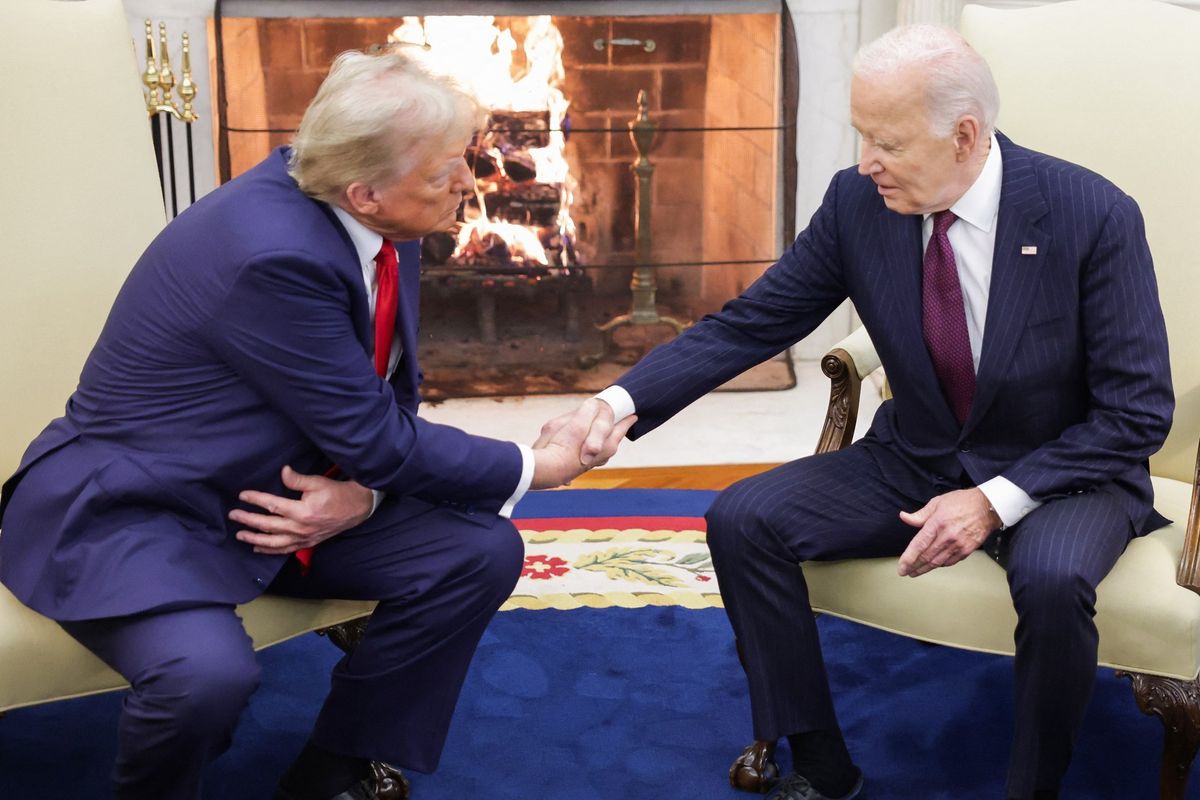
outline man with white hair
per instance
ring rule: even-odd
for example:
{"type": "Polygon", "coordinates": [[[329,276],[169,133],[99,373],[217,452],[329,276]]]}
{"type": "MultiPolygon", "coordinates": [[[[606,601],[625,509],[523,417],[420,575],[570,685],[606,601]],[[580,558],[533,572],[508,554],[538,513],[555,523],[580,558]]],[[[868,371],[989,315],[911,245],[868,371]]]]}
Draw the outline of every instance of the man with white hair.
{"type": "Polygon", "coordinates": [[[379,600],[360,644],[334,670],[331,689],[307,746],[279,783],[278,800],[400,800],[405,785],[371,768],[371,760],[431,772],[438,761],[461,684],[482,631],[514,585],[523,563],[523,544],[507,515],[526,489],[559,486],[582,471],[578,456],[585,429],[569,429],[530,448],[476,436],[418,418],[417,313],[419,237],[448,227],[473,180],[462,153],[483,115],[472,96],[400,55],[338,57],[300,124],[294,143],[184,211],[153,241],[130,273],[63,415],[36,439],[3,492],[0,579],[19,599],[58,623],[132,683],[121,713],[114,781],[119,800],[199,800],[203,768],[228,747],[237,719],[258,682],[258,665],[234,607],[263,593],[379,600]]]}
{"type": "Polygon", "coordinates": [[[915,576],[956,563],[983,545],[1006,567],[1017,615],[1015,733],[1006,789],[1008,798],[1056,798],[1092,688],[1096,666],[1095,589],[1131,539],[1165,524],[1155,510],[1146,461],[1166,438],[1173,410],[1165,329],[1141,215],[1134,201],[1102,177],[1075,165],[1022,148],[994,130],[999,95],[987,64],[957,33],[928,25],[895,29],[859,52],[851,88],[852,123],[863,139],[859,164],[836,174],[812,222],[780,260],[738,298],[650,354],[602,394],[543,427],[543,437],[582,419],[592,427],[583,458],[599,449],[613,422],[638,412],[631,439],[650,431],[700,396],[807,335],[846,298],[851,298],[881,357],[893,392],[862,439],[838,452],[801,459],[732,485],[708,511],[708,538],[724,601],[748,675],[755,738],[789,740],[795,769],[774,792],[777,800],[856,798],[863,785],[836,720],[800,561],[899,555],[900,574],[915,576]]]}

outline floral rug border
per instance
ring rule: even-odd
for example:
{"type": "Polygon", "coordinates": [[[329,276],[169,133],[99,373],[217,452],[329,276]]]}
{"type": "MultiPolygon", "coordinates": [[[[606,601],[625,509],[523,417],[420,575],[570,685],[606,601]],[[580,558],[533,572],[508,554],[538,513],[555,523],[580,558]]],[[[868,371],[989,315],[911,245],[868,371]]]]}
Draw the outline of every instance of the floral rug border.
{"type": "Polygon", "coordinates": [[[538,529],[517,521],[526,545],[525,563],[514,592],[500,610],[522,609],[629,608],[675,605],[693,609],[718,607],[722,605],[703,531],[636,528],[600,528],[538,529]]]}

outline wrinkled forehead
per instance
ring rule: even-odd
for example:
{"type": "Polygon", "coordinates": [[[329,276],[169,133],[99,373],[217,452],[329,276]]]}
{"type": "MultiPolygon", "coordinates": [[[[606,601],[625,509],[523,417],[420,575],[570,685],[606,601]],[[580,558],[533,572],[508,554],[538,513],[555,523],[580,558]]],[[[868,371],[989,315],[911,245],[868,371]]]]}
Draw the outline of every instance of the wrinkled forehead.
{"type": "Polygon", "coordinates": [[[854,74],[851,83],[851,122],[857,129],[864,132],[869,128],[905,128],[915,124],[923,124],[928,119],[928,106],[925,74],[917,68],[910,68],[899,72],[884,74],[854,74]]]}
{"type": "Polygon", "coordinates": [[[441,170],[447,166],[454,166],[462,157],[472,137],[471,133],[464,134],[460,131],[440,131],[433,134],[414,137],[397,137],[392,141],[397,160],[405,166],[400,172],[401,176],[413,173],[426,174],[441,170]]]}

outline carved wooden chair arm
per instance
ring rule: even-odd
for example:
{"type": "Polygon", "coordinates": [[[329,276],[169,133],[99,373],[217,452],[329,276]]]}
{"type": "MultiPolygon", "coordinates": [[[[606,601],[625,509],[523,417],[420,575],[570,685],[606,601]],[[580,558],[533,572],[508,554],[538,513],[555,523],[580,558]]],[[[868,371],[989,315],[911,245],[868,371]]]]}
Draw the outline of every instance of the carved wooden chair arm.
{"type": "Polygon", "coordinates": [[[1181,560],[1177,573],[1177,584],[1200,594],[1200,452],[1198,454],[1195,474],[1193,478],[1193,489],[1189,513],[1187,518],[1185,538],[1181,560]]]}
{"type": "Polygon", "coordinates": [[[831,380],[830,399],[826,417],[816,450],[819,454],[841,449],[853,440],[863,379],[880,366],[880,360],[865,329],[861,327],[836,345],[821,361],[822,372],[831,380]]]}

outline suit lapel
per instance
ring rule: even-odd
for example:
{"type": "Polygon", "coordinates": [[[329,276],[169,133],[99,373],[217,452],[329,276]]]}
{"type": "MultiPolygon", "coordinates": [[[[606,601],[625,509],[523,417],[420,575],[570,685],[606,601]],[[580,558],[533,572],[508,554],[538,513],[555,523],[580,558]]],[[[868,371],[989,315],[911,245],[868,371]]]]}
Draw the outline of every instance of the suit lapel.
{"type": "Polygon", "coordinates": [[[977,377],[976,393],[964,431],[973,427],[986,413],[1004,379],[1020,338],[1041,278],[1041,273],[1051,242],[1051,235],[1036,224],[1048,211],[1028,154],[998,133],[1003,159],[1002,186],[984,335],[977,377]]]}
{"type": "Polygon", "coordinates": [[[898,334],[907,338],[914,337],[918,341],[922,340],[921,319],[921,270],[922,258],[921,235],[921,217],[917,215],[901,215],[884,208],[879,218],[880,240],[886,265],[885,273],[891,281],[896,314],[892,319],[898,323],[898,334]]]}
{"type": "Polygon", "coordinates": [[[374,334],[370,319],[369,299],[362,273],[362,265],[359,261],[359,256],[352,239],[328,204],[320,201],[312,200],[318,205],[337,233],[344,246],[344,258],[337,261],[337,265],[345,269],[347,282],[352,288],[353,302],[351,312],[351,316],[356,336],[369,355],[372,351],[374,334]]]}
{"type": "Polygon", "coordinates": [[[417,382],[417,336],[419,312],[420,240],[395,243],[398,259],[398,297],[396,328],[399,334],[402,356],[390,381],[399,396],[402,388],[406,397],[410,396],[417,382]]]}

